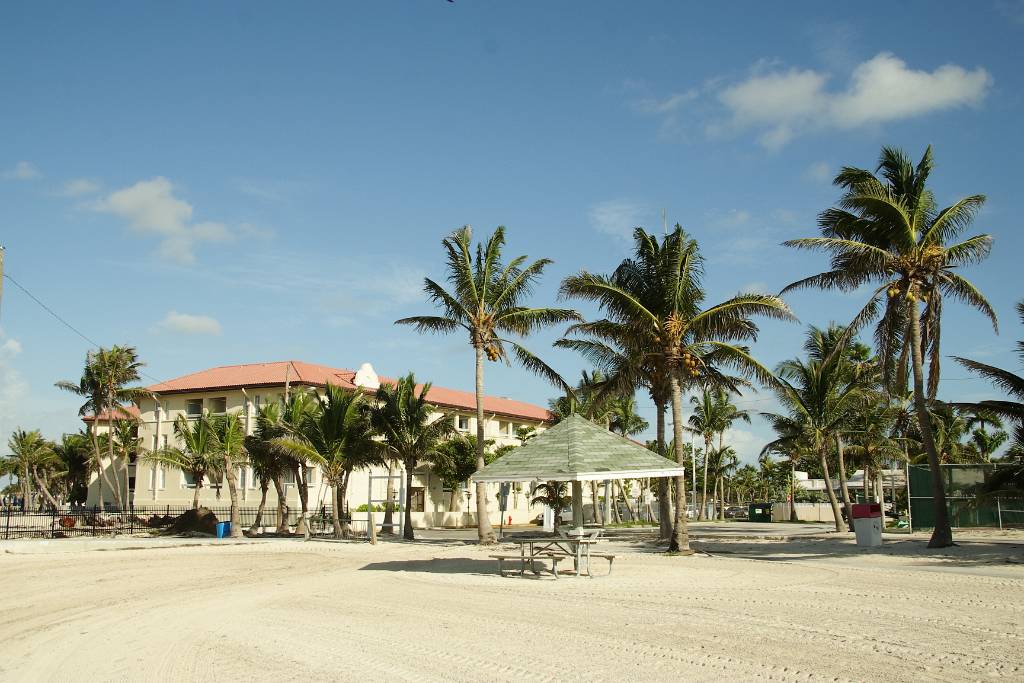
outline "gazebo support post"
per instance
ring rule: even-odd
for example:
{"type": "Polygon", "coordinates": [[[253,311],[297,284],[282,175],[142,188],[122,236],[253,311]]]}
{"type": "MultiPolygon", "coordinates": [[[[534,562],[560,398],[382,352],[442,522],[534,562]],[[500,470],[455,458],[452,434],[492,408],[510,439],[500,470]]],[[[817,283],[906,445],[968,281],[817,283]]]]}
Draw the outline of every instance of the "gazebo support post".
{"type": "Polygon", "coordinates": [[[610,524],[612,517],[612,502],[610,480],[604,480],[604,504],[605,508],[604,519],[604,526],[606,527],[610,524]]]}
{"type": "Polygon", "coordinates": [[[573,527],[577,529],[582,529],[584,525],[583,506],[583,490],[581,481],[575,480],[571,482],[572,508],[573,527]]]}

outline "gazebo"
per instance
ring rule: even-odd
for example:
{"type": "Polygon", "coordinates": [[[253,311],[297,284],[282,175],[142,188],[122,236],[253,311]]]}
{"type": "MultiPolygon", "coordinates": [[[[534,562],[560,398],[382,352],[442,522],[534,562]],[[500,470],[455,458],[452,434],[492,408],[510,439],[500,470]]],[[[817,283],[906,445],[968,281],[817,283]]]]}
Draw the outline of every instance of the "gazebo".
{"type": "Polygon", "coordinates": [[[676,477],[684,476],[685,468],[669,460],[578,415],[573,415],[537,436],[476,472],[470,479],[475,482],[498,482],[571,481],[573,521],[573,527],[583,527],[583,505],[582,482],[645,478],[676,477]]]}

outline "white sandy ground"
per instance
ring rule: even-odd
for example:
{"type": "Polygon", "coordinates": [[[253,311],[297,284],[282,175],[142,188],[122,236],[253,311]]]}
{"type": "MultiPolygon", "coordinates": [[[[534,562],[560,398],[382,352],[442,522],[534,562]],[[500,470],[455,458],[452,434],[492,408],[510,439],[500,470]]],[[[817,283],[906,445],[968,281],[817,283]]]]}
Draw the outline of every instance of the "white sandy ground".
{"type": "Polygon", "coordinates": [[[638,542],[603,543],[601,549],[619,554],[612,576],[592,579],[498,578],[490,548],[446,542],[341,543],[278,541],[102,552],[0,553],[3,605],[0,611],[0,681],[29,681],[556,680],[945,680],[1024,679],[1024,544],[1003,538],[976,540],[942,554],[926,553],[920,540],[894,542],[880,552],[858,551],[848,540],[807,538],[788,541],[715,541],[702,544],[711,554],[669,558],[638,542]]]}

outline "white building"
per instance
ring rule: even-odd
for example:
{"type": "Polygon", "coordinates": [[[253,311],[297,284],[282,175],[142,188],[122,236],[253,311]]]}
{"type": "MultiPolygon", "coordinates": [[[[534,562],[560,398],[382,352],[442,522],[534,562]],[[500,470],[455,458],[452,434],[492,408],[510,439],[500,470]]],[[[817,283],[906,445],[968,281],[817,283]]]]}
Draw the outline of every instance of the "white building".
{"type": "MultiPolygon", "coordinates": [[[[242,417],[247,435],[254,431],[256,414],[261,405],[282,400],[287,392],[300,388],[320,392],[328,382],[346,389],[374,391],[380,383],[394,380],[378,377],[370,364],[363,364],[358,371],[334,368],[297,361],[286,361],[211,368],[147,387],[153,396],[124,411],[138,420],[138,434],[143,452],[176,444],[173,423],[180,415],[196,419],[205,412],[216,414],[237,411],[242,417]]],[[[414,472],[412,506],[414,527],[475,525],[475,492],[470,486],[454,492],[445,490],[439,477],[426,466],[414,472]]],[[[137,509],[191,506],[196,483],[181,471],[133,458],[128,470],[127,497],[137,509]]],[[[521,426],[541,430],[553,419],[551,413],[542,407],[506,398],[489,396],[484,398],[485,437],[497,446],[520,444],[515,434],[521,426]]],[[[432,386],[427,399],[438,408],[438,415],[448,415],[458,431],[476,435],[476,403],[474,393],[432,386]]],[[[369,475],[387,475],[386,468],[352,473],[345,502],[356,520],[366,515],[356,509],[367,502],[369,475]]],[[[505,522],[524,523],[542,513],[542,508],[529,506],[529,487],[517,486],[509,494],[505,522]]],[[[309,508],[312,513],[331,502],[331,492],[314,465],[309,472],[309,508]]],[[[248,466],[238,471],[242,507],[256,507],[261,491],[248,466]]],[[[214,508],[228,505],[227,490],[216,481],[204,481],[200,493],[200,503],[214,508]]],[[[285,481],[289,509],[294,511],[300,507],[295,475],[289,472],[285,481]]],[[[96,505],[100,498],[100,479],[95,474],[90,483],[88,505],[96,505]]],[[[491,522],[497,525],[500,520],[496,484],[490,498],[491,522]]],[[[373,499],[385,498],[386,478],[374,481],[373,499]]],[[[267,509],[276,507],[276,496],[271,486],[267,509]]],[[[98,421],[98,431],[106,432],[107,418],[104,414],[98,421]]],[[[109,504],[112,498],[108,490],[102,497],[109,504]]],[[[396,465],[393,475],[402,474],[396,465]]]]}

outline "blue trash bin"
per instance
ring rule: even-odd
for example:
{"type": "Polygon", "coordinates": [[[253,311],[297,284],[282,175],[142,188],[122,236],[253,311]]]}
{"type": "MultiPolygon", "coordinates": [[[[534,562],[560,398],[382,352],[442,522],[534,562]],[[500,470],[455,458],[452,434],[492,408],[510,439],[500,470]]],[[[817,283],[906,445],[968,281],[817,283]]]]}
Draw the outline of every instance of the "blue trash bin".
{"type": "Polygon", "coordinates": [[[216,538],[227,538],[230,534],[231,528],[231,524],[228,520],[224,522],[218,522],[216,525],[216,538]]]}

